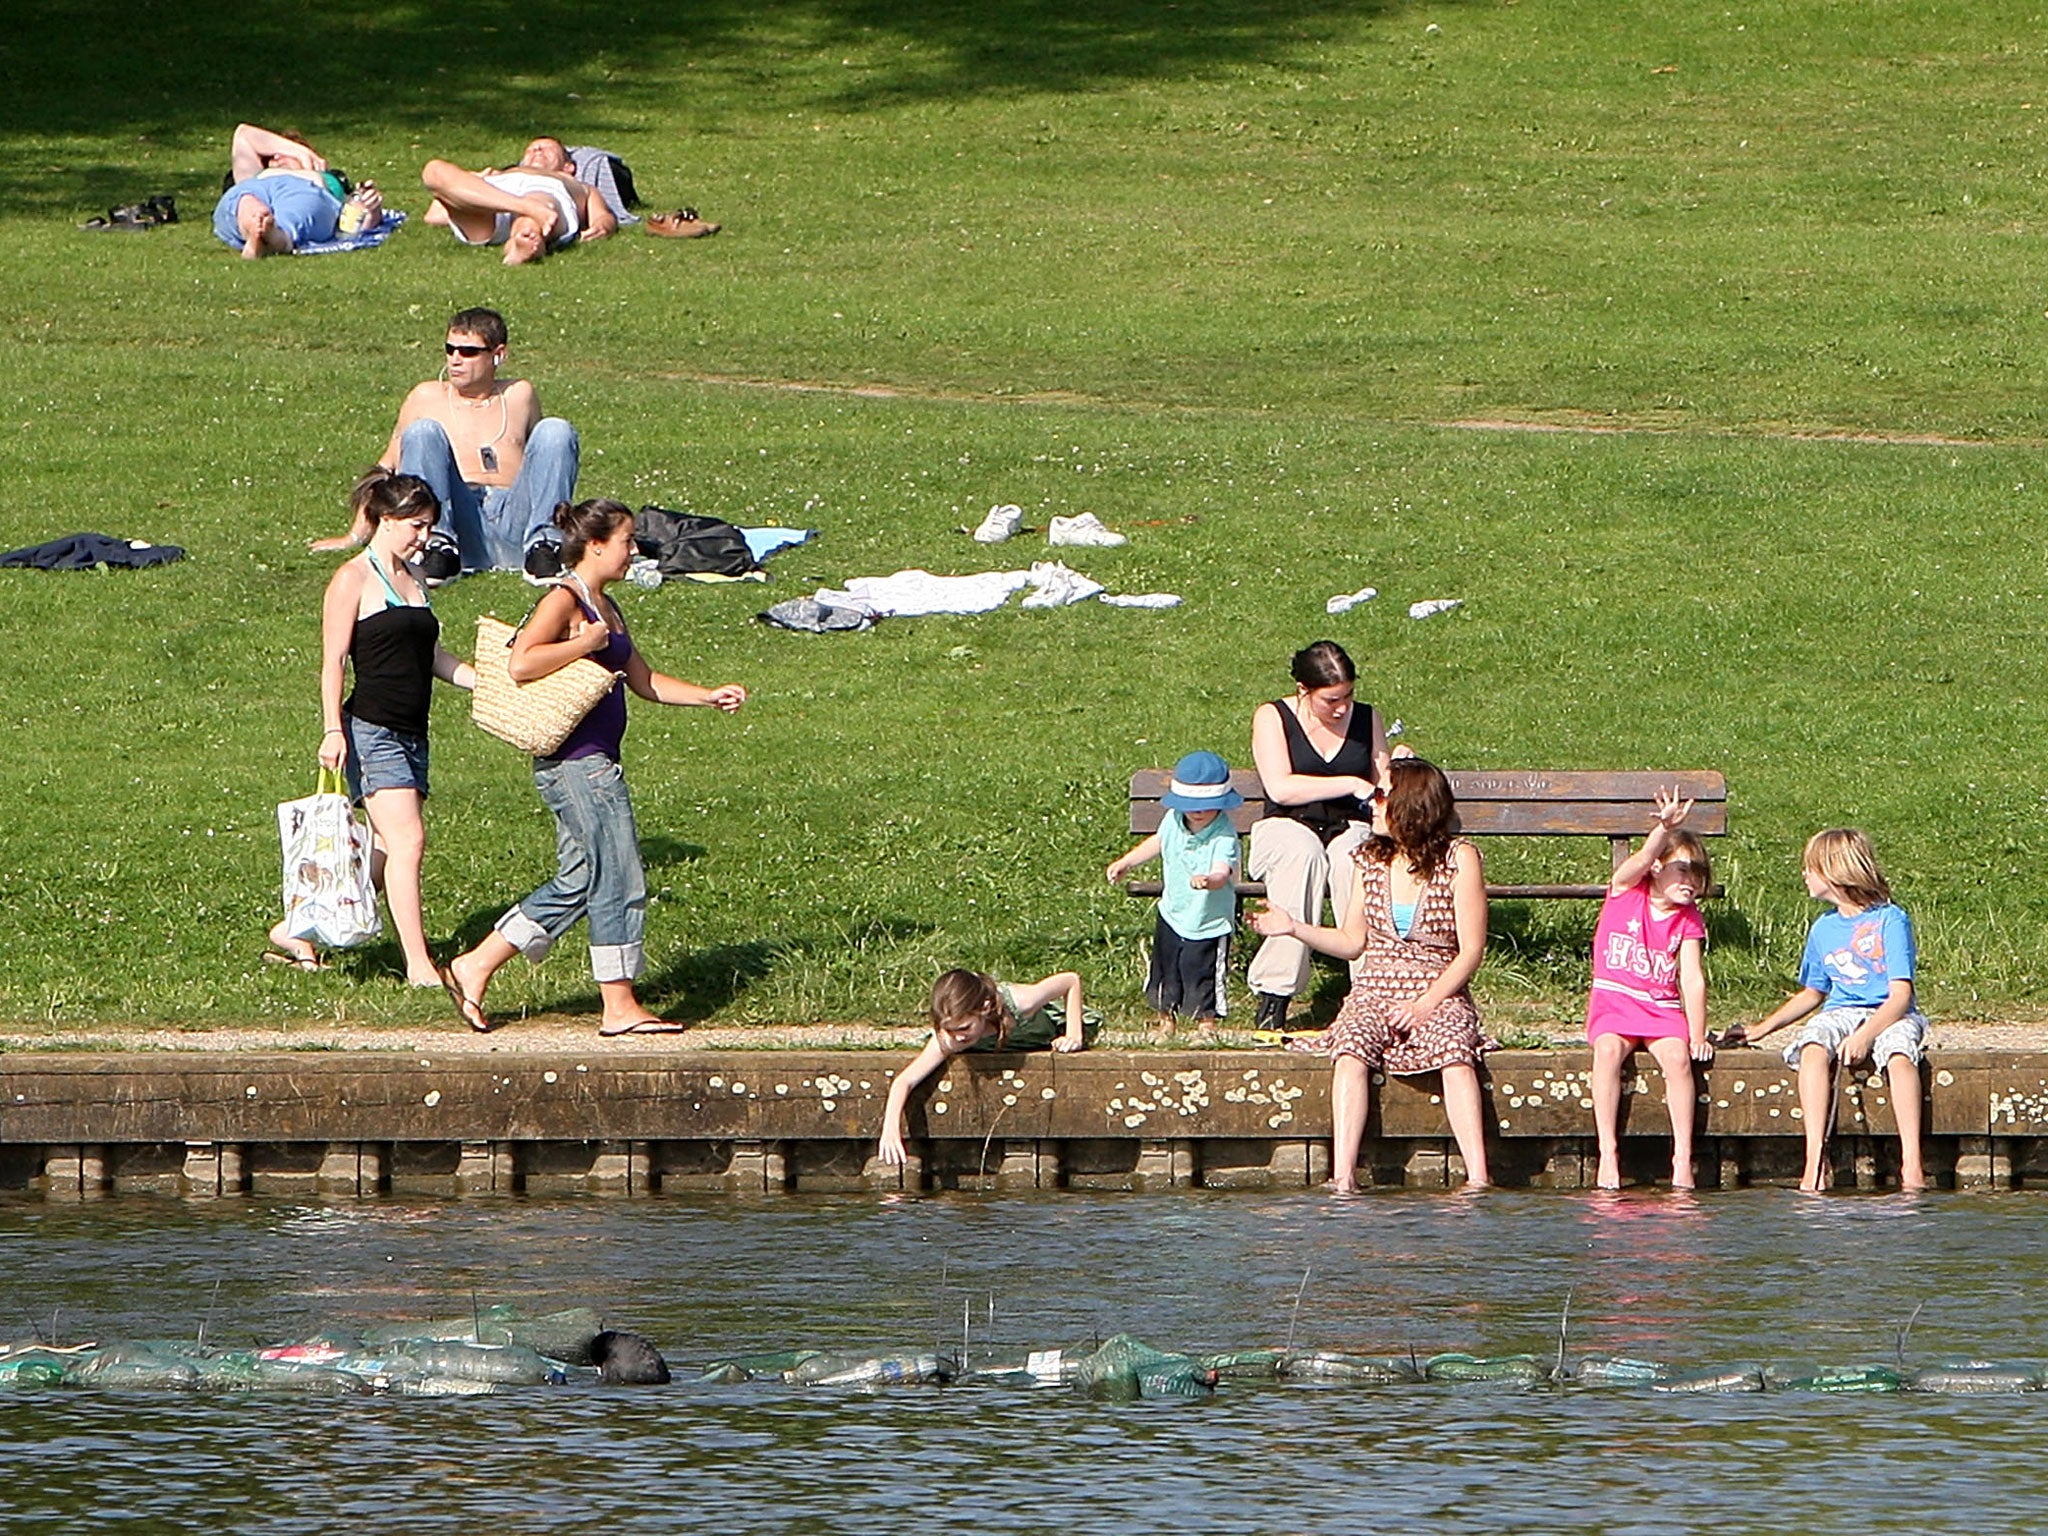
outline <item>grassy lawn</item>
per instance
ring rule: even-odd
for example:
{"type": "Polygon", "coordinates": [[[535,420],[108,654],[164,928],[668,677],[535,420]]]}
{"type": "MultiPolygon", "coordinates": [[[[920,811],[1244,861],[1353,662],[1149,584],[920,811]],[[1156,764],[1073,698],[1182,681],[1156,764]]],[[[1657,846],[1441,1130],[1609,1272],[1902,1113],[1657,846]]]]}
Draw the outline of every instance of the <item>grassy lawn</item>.
{"type": "MultiPolygon", "coordinates": [[[[0,575],[0,1020],[423,1020],[446,1004],[404,988],[384,945],[323,976],[279,975],[256,962],[277,898],[275,802],[311,788],[318,605],[332,562],[302,545],[341,524],[344,486],[382,448],[403,389],[433,372],[446,313],[489,302],[511,320],[514,370],[583,430],[585,492],[821,531],[774,562],[774,583],[621,594],[640,644],[667,671],[756,690],[745,714],[637,710],[626,747],[652,883],[650,1001],[684,1015],[738,1022],[905,1019],[948,963],[1024,976],[1075,965],[1113,1019],[1136,1020],[1150,907],[1107,890],[1129,772],[1204,745],[1247,763],[1249,711],[1283,690],[1292,649],[1334,635],[1418,749],[1456,767],[1721,767],[1732,787],[1710,966],[1717,1020],[1749,1016],[1788,987],[1808,918],[1798,848],[1821,825],[1866,825],[1921,932],[1924,1003],[1937,1014],[2034,1017],[2048,972],[2038,518],[2042,498],[2044,46],[2027,8],[1804,3],[1695,11],[1634,4],[891,3],[379,6],[31,0],[0,46],[1,548],[88,528],[185,544],[191,559],[147,574],[0,575]],[[694,203],[727,230],[701,243],[624,236],[513,274],[417,223],[424,158],[503,162],[542,130],[623,153],[655,207],[694,203]],[[958,533],[998,500],[1049,516],[1093,510],[1132,542],[1069,560],[1117,590],[1182,592],[1178,611],[1072,610],[888,622],[867,636],[793,637],[752,622],[767,602],[861,574],[1024,565],[1043,544],[983,550],[958,533]],[[380,252],[240,263],[204,229],[237,119],[297,129],[416,218],[380,252]],[[78,234],[89,213],[170,188],[187,222],[139,237],[78,234]],[[1370,583],[1383,597],[1334,619],[1323,600],[1370,583]],[[1406,604],[1443,595],[1465,607],[1415,624],[1406,604]],[[1470,423],[1636,429],[1511,433],[1470,423]]],[[[519,757],[469,727],[456,694],[437,705],[426,895],[431,932],[468,943],[551,868],[552,833],[519,757]]],[[[1482,999],[1497,1019],[1566,1022],[1581,1009],[1592,904],[1500,905],[1482,999]]],[[[576,948],[503,977],[500,1010],[585,1010],[595,998],[576,948]]],[[[458,650],[481,611],[516,619],[530,590],[501,575],[454,585],[436,603],[458,650]]],[[[1501,871],[1591,871],[1600,847],[1498,849],[1501,871]]]]}

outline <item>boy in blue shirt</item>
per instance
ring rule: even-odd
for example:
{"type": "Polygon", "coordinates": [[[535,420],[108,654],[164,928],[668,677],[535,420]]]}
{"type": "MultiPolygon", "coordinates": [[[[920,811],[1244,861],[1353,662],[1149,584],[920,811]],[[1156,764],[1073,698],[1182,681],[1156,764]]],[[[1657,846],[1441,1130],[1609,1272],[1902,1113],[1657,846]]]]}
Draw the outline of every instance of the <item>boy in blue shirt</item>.
{"type": "Polygon", "coordinates": [[[1105,874],[1112,885],[1155,857],[1162,860],[1162,883],[1146,997],[1161,1014],[1161,1033],[1171,1028],[1173,1017],[1190,1018],[1203,1027],[1227,1016],[1226,982],[1231,935],[1236,925],[1235,879],[1240,860],[1239,839],[1226,813],[1244,803],[1231,782],[1231,770],[1221,755],[1199,750],[1180,758],[1161,804],[1167,808],[1159,829],[1108,866],[1105,874]]]}
{"type": "Polygon", "coordinates": [[[1922,1093],[1920,1069],[1928,1023],[1914,1000],[1915,946],[1910,917],[1894,903],[1867,836],[1856,828],[1837,828],[1817,833],[1806,846],[1802,868],[1810,895],[1836,907],[1813,922],[1800,969],[1800,991],[1746,1033],[1738,1025],[1723,1044],[1749,1043],[1821,1009],[1784,1049],[1784,1060],[1796,1068],[1807,1155],[1801,1188],[1813,1192],[1826,1188],[1832,1177],[1824,1156],[1836,1099],[1835,1061],[1854,1066],[1865,1060],[1884,1065],[1901,1143],[1901,1187],[1912,1191],[1926,1187],[1921,1151],[1922,1093]]]}

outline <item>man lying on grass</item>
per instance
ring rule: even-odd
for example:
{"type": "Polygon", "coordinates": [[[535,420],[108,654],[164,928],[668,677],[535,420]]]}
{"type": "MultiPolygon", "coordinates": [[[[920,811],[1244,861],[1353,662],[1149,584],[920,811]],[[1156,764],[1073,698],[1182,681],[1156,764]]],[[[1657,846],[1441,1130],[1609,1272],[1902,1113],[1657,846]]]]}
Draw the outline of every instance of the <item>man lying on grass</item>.
{"type": "Polygon", "coordinates": [[[531,263],[553,250],[611,235],[617,226],[615,217],[593,189],[563,172],[523,166],[514,170],[474,172],[437,158],[424,167],[421,179],[434,198],[425,215],[428,224],[448,227],[460,243],[505,247],[504,265],[513,266],[531,263]]]}

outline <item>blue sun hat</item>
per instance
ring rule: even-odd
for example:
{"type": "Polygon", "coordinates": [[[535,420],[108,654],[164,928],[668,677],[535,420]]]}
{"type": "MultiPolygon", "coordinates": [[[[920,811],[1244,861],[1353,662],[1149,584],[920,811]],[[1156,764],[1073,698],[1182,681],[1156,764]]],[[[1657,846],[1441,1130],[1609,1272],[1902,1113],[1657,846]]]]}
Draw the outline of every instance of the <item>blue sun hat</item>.
{"type": "Polygon", "coordinates": [[[1231,784],[1231,768],[1220,755],[1209,751],[1197,751],[1185,755],[1176,763],[1169,788],[1161,797],[1161,804],[1176,811],[1191,812],[1235,809],[1243,804],[1243,797],[1231,784]]]}

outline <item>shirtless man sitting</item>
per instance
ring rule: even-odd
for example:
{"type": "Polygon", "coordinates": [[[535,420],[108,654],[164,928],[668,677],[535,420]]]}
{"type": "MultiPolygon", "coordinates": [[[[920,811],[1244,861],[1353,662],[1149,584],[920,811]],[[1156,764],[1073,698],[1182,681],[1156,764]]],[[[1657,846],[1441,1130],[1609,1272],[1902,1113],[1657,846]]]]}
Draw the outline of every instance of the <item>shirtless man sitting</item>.
{"type": "MultiPolygon", "coordinates": [[[[496,371],[505,359],[508,334],[502,315],[484,307],[455,313],[447,328],[445,376],[416,385],[404,400],[381,465],[423,479],[441,501],[443,517],[419,564],[430,581],[441,582],[458,574],[493,569],[521,569],[538,581],[556,576],[560,568],[551,522],[556,505],[573,501],[581,451],[577,433],[565,419],[542,416],[536,391],[528,380],[499,378],[496,371]]],[[[315,541],[315,549],[344,549],[363,542],[368,530],[359,524],[346,537],[315,541]]]]}
{"type": "Polygon", "coordinates": [[[440,159],[428,161],[421,179],[434,198],[425,215],[426,223],[447,227],[464,244],[505,246],[504,265],[522,265],[578,242],[604,238],[616,230],[616,219],[595,191],[559,169],[543,169],[525,165],[513,170],[473,172],[440,159]]]}

